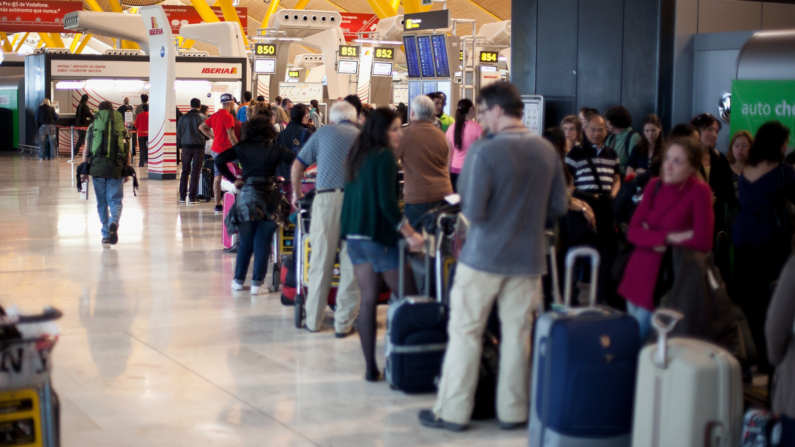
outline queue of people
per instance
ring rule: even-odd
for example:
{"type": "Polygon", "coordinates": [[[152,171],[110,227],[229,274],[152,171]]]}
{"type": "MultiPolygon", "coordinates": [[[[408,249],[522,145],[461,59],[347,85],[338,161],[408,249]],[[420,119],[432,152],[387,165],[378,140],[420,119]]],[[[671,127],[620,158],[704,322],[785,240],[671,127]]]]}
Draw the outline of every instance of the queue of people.
{"type": "MultiPolygon", "coordinates": [[[[478,381],[481,339],[495,301],[501,326],[501,346],[496,408],[501,429],[524,428],[528,420],[530,334],[535,314],[545,308],[543,277],[547,274],[545,229],[557,228],[559,251],[581,244],[593,245],[602,257],[598,295],[600,302],[626,311],[639,322],[641,343],[650,339],[652,312],[671,303],[671,284],[661,286],[661,272],[670,268],[672,253],[686,251],[714,257],[731,300],[746,316],[759,359],[751,367],[775,380],[774,409],[788,418],[795,417],[795,397],[790,386],[795,352],[792,336],[795,308],[792,304],[791,251],[795,222],[789,203],[795,202],[795,168],[783,160],[790,141],[790,129],[777,122],[766,123],[754,134],[743,131],[733,135],[725,156],[716,146],[722,122],[708,113],[696,116],[690,123],[676,124],[666,136],[660,117],[646,115],[635,132],[628,109],[615,105],[604,112],[585,107],[539,137],[522,125],[523,103],[515,86],[502,81],[482,89],[477,101],[459,100],[453,118],[443,113],[447,98],[439,92],[412,99],[408,126],[391,108],[368,108],[354,95],[336,102],[328,113],[329,124],[322,126],[318,102],[306,106],[281,97],[272,105],[244,93],[242,105],[230,94],[221,95],[222,108],[206,117],[197,98],[176,125],[182,146],[181,202],[195,203],[206,140],[211,140],[216,211],[221,212],[221,177],[233,182],[239,191],[236,205],[239,245],[232,291],[243,291],[252,255],[254,259],[251,295],[270,292],[264,282],[273,236],[290,208],[281,197],[279,176],[293,187],[288,201],[297,206],[305,199],[301,181],[307,168],[317,164],[316,195],[311,206],[312,262],[309,269],[305,327],[310,334],[321,330],[338,247],[341,274],[333,326],[338,339],[359,332],[368,382],[383,378],[376,360],[378,298],[383,282],[392,290],[399,289],[399,239],[418,251],[425,245],[421,219],[457,190],[463,213],[470,225],[450,293],[449,335],[435,406],[418,414],[421,425],[457,431],[468,427],[478,381]],[[403,174],[403,209],[399,204],[398,173],[403,174]],[[226,166],[233,161],[242,168],[240,179],[226,166]]],[[[95,176],[95,189],[105,191],[102,203],[103,243],[117,242],[121,203],[118,190],[127,151],[112,160],[113,168],[95,176]]],[[[45,101],[37,115],[46,138],[53,116],[45,101]]],[[[418,292],[411,268],[407,268],[403,286],[408,295],[418,292]]],[[[143,104],[135,122],[145,114],[149,105],[143,104]]],[[[139,133],[139,148],[145,153],[146,143],[139,133]]]]}

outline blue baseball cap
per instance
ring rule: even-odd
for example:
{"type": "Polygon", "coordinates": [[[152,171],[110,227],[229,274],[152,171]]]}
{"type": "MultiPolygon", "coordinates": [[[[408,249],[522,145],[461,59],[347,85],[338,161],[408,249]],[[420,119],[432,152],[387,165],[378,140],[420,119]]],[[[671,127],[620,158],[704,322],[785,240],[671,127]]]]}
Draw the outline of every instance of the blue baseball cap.
{"type": "Polygon", "coordinates": [[[220,98],[220,102],[223,104],[224,103],[233,102],[237,103],[237,101],[232,94],[226,93],[222,94],[220,98]]]}

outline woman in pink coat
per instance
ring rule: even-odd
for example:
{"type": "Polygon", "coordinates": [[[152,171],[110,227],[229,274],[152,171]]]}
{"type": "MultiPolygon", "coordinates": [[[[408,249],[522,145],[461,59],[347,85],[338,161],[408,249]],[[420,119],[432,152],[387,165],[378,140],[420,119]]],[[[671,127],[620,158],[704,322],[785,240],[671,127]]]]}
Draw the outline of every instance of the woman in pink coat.
{"type": "Polygon", "coordinates": [[[701,143],[692,137],[679,137],[670,142],[662,152],[663,164],[659,178],[653,178],[645,188],[642,200],[631,221],[627,239],[636,246],[627,265],[624,276],[618,291],[627,301],[628,312],[636,318],[640,324],[641,340],[645,341],[650,329],[651,317],[654,310],[654,289],[664,253],[669,246],[681,246],[708,253],[712,249],[714,217],[712,202],[712,192],[708,184],[698,177],[701,166],[702,154],[701,143]]]}

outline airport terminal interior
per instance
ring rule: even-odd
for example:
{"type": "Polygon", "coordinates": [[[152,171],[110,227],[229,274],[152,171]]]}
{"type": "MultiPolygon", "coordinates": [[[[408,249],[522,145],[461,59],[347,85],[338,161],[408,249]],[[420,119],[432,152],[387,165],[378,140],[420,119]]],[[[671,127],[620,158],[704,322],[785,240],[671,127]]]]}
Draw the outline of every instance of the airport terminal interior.
{"type": "Polygon", "coordinates": [[[0,4],[0,447],[266,446],[795,447],[795,216],[795,1],[740,0],[40,0],[0,4]]]}

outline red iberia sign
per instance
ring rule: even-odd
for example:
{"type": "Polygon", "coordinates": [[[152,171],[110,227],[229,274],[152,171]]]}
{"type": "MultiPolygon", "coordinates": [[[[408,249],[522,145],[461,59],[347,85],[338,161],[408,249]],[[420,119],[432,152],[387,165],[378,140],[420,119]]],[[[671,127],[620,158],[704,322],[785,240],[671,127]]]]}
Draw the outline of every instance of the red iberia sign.
{"type": "Polygon", "coordinates": [[[149,31],[149,35],[162,35],[163,33],[163,29],[159,27],[158,26],[157,22],[155,17],[151,17],[151,28],[149,31]]]}
{"type": "Polygon", "coordinates": [[[202,69],[202,74],[237,74],[238,70],[237,71],[237,67],[227,68],[214,68],[206,67],[202,69]]]}
{"type": "Polygon", "coordinates": [[[82,10],[82,2],[66,1],[14,1],[2,0],[0,4],[0,31],[9,33],[28,32],[71,33],[63,28],[63,16],[69,13],[82,10]]]}

